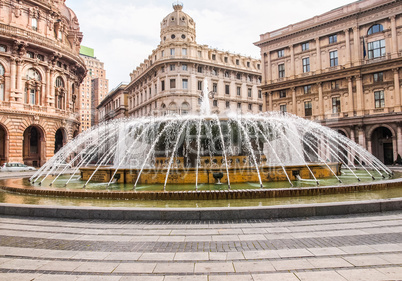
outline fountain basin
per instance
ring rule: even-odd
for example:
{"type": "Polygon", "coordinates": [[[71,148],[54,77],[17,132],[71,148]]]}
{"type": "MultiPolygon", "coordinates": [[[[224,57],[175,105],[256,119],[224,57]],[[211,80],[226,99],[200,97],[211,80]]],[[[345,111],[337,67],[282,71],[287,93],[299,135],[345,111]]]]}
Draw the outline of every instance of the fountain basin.
{"type": "MultiPolygon", "coordinates": [[[[227,175],[227,170],[229,173],[230,182],[234,183],[259,182],[259,176],[255,167],[249,166],[234,166],[226,170],[225,167],[207,168],[190,168],[176,167],[171,169],[169,177],[167,181],[168,184],[189,184],[194,183],[198,172],[198,183],[203,184],[209,184],[218,183],[214,177],[214,173],[223,173],[223,176],[220,181],[223,185],[228,182],[227,175]]],[[[115,172],[116,168],[104,166],[99,168],[95,167],[86,167],[80,168],[81,176],[81,180],[88,181],[92,175],[91,182],[109,182],[114,177],[116,183],[135,183],[139,175],[138,184],[161,184],[165,183],[166,168],[161,168],[143,169],[142,174],[139,169],[130,169],[120,168],[115,172]]],[[[314,163],[309,163],[308,169],[306,165],[295,165],[283,167],[279,166],[260,166],[259,171],[262,182],[283,181],[287,181],[287,174],[291,181],[297,180],[297,175],[304,179],[312,179],[311,171],[316,178],[327,178],[335,175],[340,175],[341,167],[341,163],[329,163],[325,165],[314,163]]]]}

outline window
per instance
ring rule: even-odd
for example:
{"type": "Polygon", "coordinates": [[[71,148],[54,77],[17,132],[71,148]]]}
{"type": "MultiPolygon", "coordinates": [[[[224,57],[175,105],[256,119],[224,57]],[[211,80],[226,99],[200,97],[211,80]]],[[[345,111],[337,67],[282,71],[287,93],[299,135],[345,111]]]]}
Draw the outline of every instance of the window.
{"type": "Polygon", "coordinates": [[[309,43],[307,42],[305,43],[303,43],[302,46],[302,51],[310,50],[309,49],[309,43]]]}
{"type": "Polygon", "coordinates": [[[333,67],[338,66],[338,56],[337,51],[333,51],[329,53],[330,57],[330,67],[333,67]]]}
{"type": "Polygon", "coordinates": [[[197,89],[201,91],[202,91],[202,85],[203,87],[202,82],[203,81],[198,81],[197,86],[198,84],[197,89]]]}
{"type": "Polygon", "coordinates": [[[248,110],[252,110],[252,104],[248,104],[248,110]]]}
{"type": "Polygon", "coordinates": [[[228,94],[229,96],[230,92],[230,85],[226,84],[225,87],[225,94],[228,94]]]}
{"type": "Polygon", "coordinates": [[[262,91],[260,90],[258,90],[258,98],[261,99],[262,97],[262,91]]]}
{"type": "Polygon", "coordinates": [[[213,106],[216,107],[218,106],[218,101],[217,100],[213,100],[213,106]]]}
{"type": "Polygon", "coordinates": [[[259,111],[262,111],[263,110],[263,106],[261,105],[259,105],[259,111]]]}
{"type": "Polygon", "coordinates": [[[304,73],[309,72],[310,72],[310,64],[309,57],[305,58],[303,58],[302,61],[303,67],[303,71],[304,73]]]}
{"type": "Polygon", "coordinates": [[[328,37],[329,41],[329,44],[332,44],[337,42],[337,35],[335,34],[336,35],[332,35],[328,37]]]}
{"type": "Polygon", "coordinates": [[[187,71],[188,69],[188,68],[187,64],[182,64],[182,69],[183,71],[187,71]]]}
{"type": "Polygon", "coordinates": [[[237,87],[237,96],[241,96],[241,87],[237,87]]]}
{"type": "Polygon", "coordinates": [[[29,103],[31,104],[35,104],[36,100],[36,90],[34,89],[30,89],[29,92],[29,103]]]}
{"type": "Polygon", "coordinates": [[[41,81],[41,76],[37,70],[32,68],[30,68],[27,72],[27,80],[32,80],[30,79],[34,80],[41,81]]]}
{"type": "Polygon", "coordinates": [[[183,79],[182,82],[182,88],[184,89],[188,89],[188,79],[183,79]]]}
{"type": "Polygon", "coordinates": [[[375,91],[374,94],[375,104],[375,108],[383,108],[385,107],[384,92],[383,90],[379,91],[375,91]]]}
{"type": "Polygon", "coordinates": [[[181,107],[181,114],[183,115],[187,115],[189,113],[190,105],[186,102],[184,102],[181,107]]]}
{"type": "Polygon", "coordinates": [[[164,91],[165,89],[165,81],[161,81],[161,91],[164,91]]]}
{"type": "Polygon", "coordinates": [[[217,76],[218,74],[217,70],[215,69],[216,68],[212,69],[212,75],[217,76]]]}
{"type": "Polygon", "coordinates": [[[333,98],[332,99],[332,113],[340,113],[341,111],[341,104],[340,97],[335,97],[333,98]]]}
{"type": "Polygon", "coordinates": [[[340,81],[338,80],[334,80],[336,81],[331,81],[331,88],[332,90],[336,90],[340,88],[340,81]]]}
{"type": "Polygon", "coordinates": [[[182,56],[187,56],[187,48],[182,48],[182,56]]]}
{"type": "Polygon", "coordinates": [[[63,88],[64,86],[64,82],[62,78],[61,77],[57,77],[55,81],[55,86],[58,88],[63,88]]]}
{"type": "Polygon", "coordinates": [[[303,87],[304,93],[305,94],[310,94],[311,92],[311,85],[307,85],[303,87]]]}
{"type": "Polygon", "coordinates": [[[367,34],[370,35],[375,33],[382,32],[383,30],[383,26],[380,24],[376,24],[372,26],[369,29],[367,34]]]}
{"type": "Polygon", "coordinates": [[[172,48],[170,50],[170,55],[173,56],[175,55],[175,50],[176,49],[172,48]]]}
{"type": "Polygon", "coordinates": [[[312,102],[310,101],[306,101],[305,103],[304,101],[305,115],[306,116],[312,116],[312,102]]]}
{"type": "Polygon", "coordinates": [[[161,67],[161,72],[164,73],[165,71],[165,67],[163,67],[165,66],[161,67]]]}
{"type": "Polygon", "coordinates": [[[198,57],[201,58],[202,58],[202,52],[200,51],[198,51],[198,57]]]}
{"type": "Polygon", "coordinates": [[[213,83],[213,92],[216,93],[217,93],[217,83],[213,83]]]}
{"type": "Polygon", "coordinates": [[[228,57],[224,57],[224,62],[227,63],[228,63],[228,57]]]}
{"type": "Polygon", "coordinates": [[[38,25],[37,19],[36,18],[32,18],[32,29],[36,31],[37,31],[38,25]]]}
{"type": "Polygon", "coordinates": [[[197,70],[199,74],[200,73],[203,73],[203,67],[202,66],[198,66],[197,70]]]}
{"type": "Polygon", "coordinates": [[[382,82],[383,80],[383,72],[377,72],[379,73],[374,73],[373,76],[373,82],[382,82]]]}
{"type": "Polygon", "coordinates": [[[224,75],[226,78],[229,78],[230,76],[229,72],[226,71],[224,75]]]}
{"type": "Polygon", "coordinates": [[[260,70],[260,64],[257,64],[257,69],[260,70]]]}
{"type": "Polygon", "coordinates": [[[216,55],[214,54],[212,54],[212,60],[216,60],[216,55]]]}
{"type": "Polygon", "coordinates": [[[279,58],[284,56],[284,49],[283,49],[281,51],[280,49],[277,53],[278,57],[279,58]]]}
{"type": "Polygon", "coordinates": [[[285,104],[281,105],[280,106],[280,112],[282,113],[286,113],[287,111],[287,105],[285,104]]]}
{"type": "Polygon", "coordinates": [[[164,57],[164,51],[162,49],[161,53],[161,57],[164,57]]]}
{"type": "Polygon", "coordinates": [[[228,101],[226,101],[225,106],[226,104],[226,108],[230,108],[230,102],[228,101]]]}
{"type": "Polygon", "coordinates": [[[241,80],[241,74],[239,73],[237,73],[236,78],[239,80],[241,80]]]}
{"type": "Polygon", "coordinates": [[[170,71],[174,71],[175,70],[175,66],[176,65],[172,64],[170,66],[170,71]]]}
{"type": "Polygon", "coordinates": [[[26,53],[26,56],[29,58],[34,58],[34,53],[29,51],[26,53]]]}
{"type": "Polygon", "coordinates": [[[377,58],[385,56],[385,40],[377,40],[379,41],[369,42],[368,45],[368,58],[370,59],[377,58]]]}
{"type": "Polygon", "coordinates": [[[6,52],[7,50],[6,46],[2,45],[0,45],[0,51],[2,52],[6,52]]]}
{"type": "Polygon", "coordinates": [[[239,65],[240,63],[239,59],[236,59],[236,65],[239,65]]]}
{"type": "Polygon", "coordinates": [[[280,90],[279,93],[279,98],[286,98],[286,91],[284,90],[280,90]]]}
{"type": "Polygon", "coordinates": [[[284,78],[285,76],[285,69],[284,64],[280,64],[279,66],[278,64],[278,77],[280,78],[284,78]]]}
{"type": "Polygon", "coordinates": [[[252,89],[250,88],[248,88],[248,97],[250,97],[251,99],[252,93],[252,89]]]}
{"type": "Polygon", "coordinates": [[[237,103],[237,108],[240,109],[241,109],[241,103],[237,103]]]}
{"type": "Polygon", "coordinates": [[[247,62],[247,67],[250,67],[250,62],[247,62]]]}

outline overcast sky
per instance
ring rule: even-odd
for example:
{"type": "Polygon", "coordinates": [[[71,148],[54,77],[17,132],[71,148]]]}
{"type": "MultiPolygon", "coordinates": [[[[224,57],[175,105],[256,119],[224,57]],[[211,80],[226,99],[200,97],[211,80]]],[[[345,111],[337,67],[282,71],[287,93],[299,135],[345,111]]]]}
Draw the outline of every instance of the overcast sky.
{"type": "MultiPolygon", "coordinates": [[[[129,82],[129,74],[160,44],[160,23],[164,17],[173,11],[172,4],[174,0],[67,0],[65,4],[76,13],[80,24],[80,28],[84,35],[82,45],[95,49],[95,56],[101,61],[105,63],[106,75],[109,80],[109,91],[122,82],[129,82]]],[[[318,15],[352,2],[352,0],[321,0],[228,0],[224,1],[212,0],[183,0],[183,11],[191,16],[196,23],[196,40],[198,44],[204,44],[215,48],[256,58],[260,58],[260,49],[252,44],[259,40],[259,35],[318,15]]]]}

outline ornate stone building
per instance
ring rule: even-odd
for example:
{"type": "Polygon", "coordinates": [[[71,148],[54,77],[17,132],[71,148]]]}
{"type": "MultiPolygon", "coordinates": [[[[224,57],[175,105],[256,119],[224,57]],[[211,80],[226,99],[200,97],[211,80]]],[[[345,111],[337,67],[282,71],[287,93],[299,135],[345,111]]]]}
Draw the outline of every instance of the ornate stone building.
{"type": "Polygon", "coordinates": [[[84,63],[78,54],[82,37],[76,15],[65,4],[63,0],[27,0],[23,1],[3,0],[0,4],[0,162],[24,162],[29,165],[40,166],[67,142],[78,133],[79,125],[77,110],[79,106],[77,99],[81,82],[85,75],[86,69],[84,63]]]}
{"type": "Polygon", "coordinates": [[[109,93],[100,103],[97,107],[98,115],[99,119],[99,123],[110,120],[114,119],[123,118],[128,116],[128,93],[126,90],[128,84],[121,83],[121,84],[109,92],[109,93]]]}
{"type": "Polygon", "coordinates": [[[216,113],[224,113],[225,111],[252,112],[256,113],[262,111],[262,96],[258,88],[261,80],[260,60],[250,58],[210,48],[205,45],[196,44],[196,32],[194,19],[182,11],[183,5],[177,2],[173,6],[174,11],[163,19],[161,23],[160,44],[145,61],[130,74],[131,80],[126,89],[129,94],[129,116],[136,116],[198,113],[199,109],[200,96],[204,87],[204,78],[207,78],[209,91],[215,92],[214,98],[211,102],[212,111],[216,113]]]}
{"type": "Polygon", "coordinates": [[[264,109],[288,112],[300,116],[317,121],[338,131],[366,148],[386,164],[393,164],[402,153],[402,132],[401,91],[402,59],[401,55],[402,43],[402,0],[362,0],[344,6],[307,20],[261,35],[260,40],[254,44],[261,48],[263,71],[261,88],[264,94],[264,109]]]}

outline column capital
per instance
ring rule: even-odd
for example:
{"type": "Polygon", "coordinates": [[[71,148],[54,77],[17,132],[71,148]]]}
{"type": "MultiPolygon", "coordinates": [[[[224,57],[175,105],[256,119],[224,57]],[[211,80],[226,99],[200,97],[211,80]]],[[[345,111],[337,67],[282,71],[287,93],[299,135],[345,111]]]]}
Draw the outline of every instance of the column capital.
{"type": "Polygon", "coordinates": [[[295,92],[296,88],[294,87],[290,87],[291,91],[294,92],[295,92]]]}
{"type": "Polygon", "coordinates": [[[395,21],[396,19],[396,15],[392,15],[388,18],[392,21],[395,21]]]}
{"type": "Polygon", "coordinates": [[[353,77],[357,80],[361,80],[362,78],[363,77],[359,74],[360,75],[356,75],[353,77]]]}
{"type": "Polygon", "coordinates": [[[319,88],[320,87],[322,86],[322,82],[316,82],[316,84],[319,88]]]}
{"type": "Polygon", "coordinates": [[[353,77],[352,76],[348,76],[346,79],[349,81],[347,82],[352,82],[353,77]]]}
{"type": "Polygon", "coordinates": [[[399,68],[392,68],[392,71],[395,73],[393,74],[398,74],[399,72],[399,68]]]}
{"type": "Polygon", "coordinates": [[[345,34],[349,33],[349,28],[347,28],[343,30],[345,34]]]}

